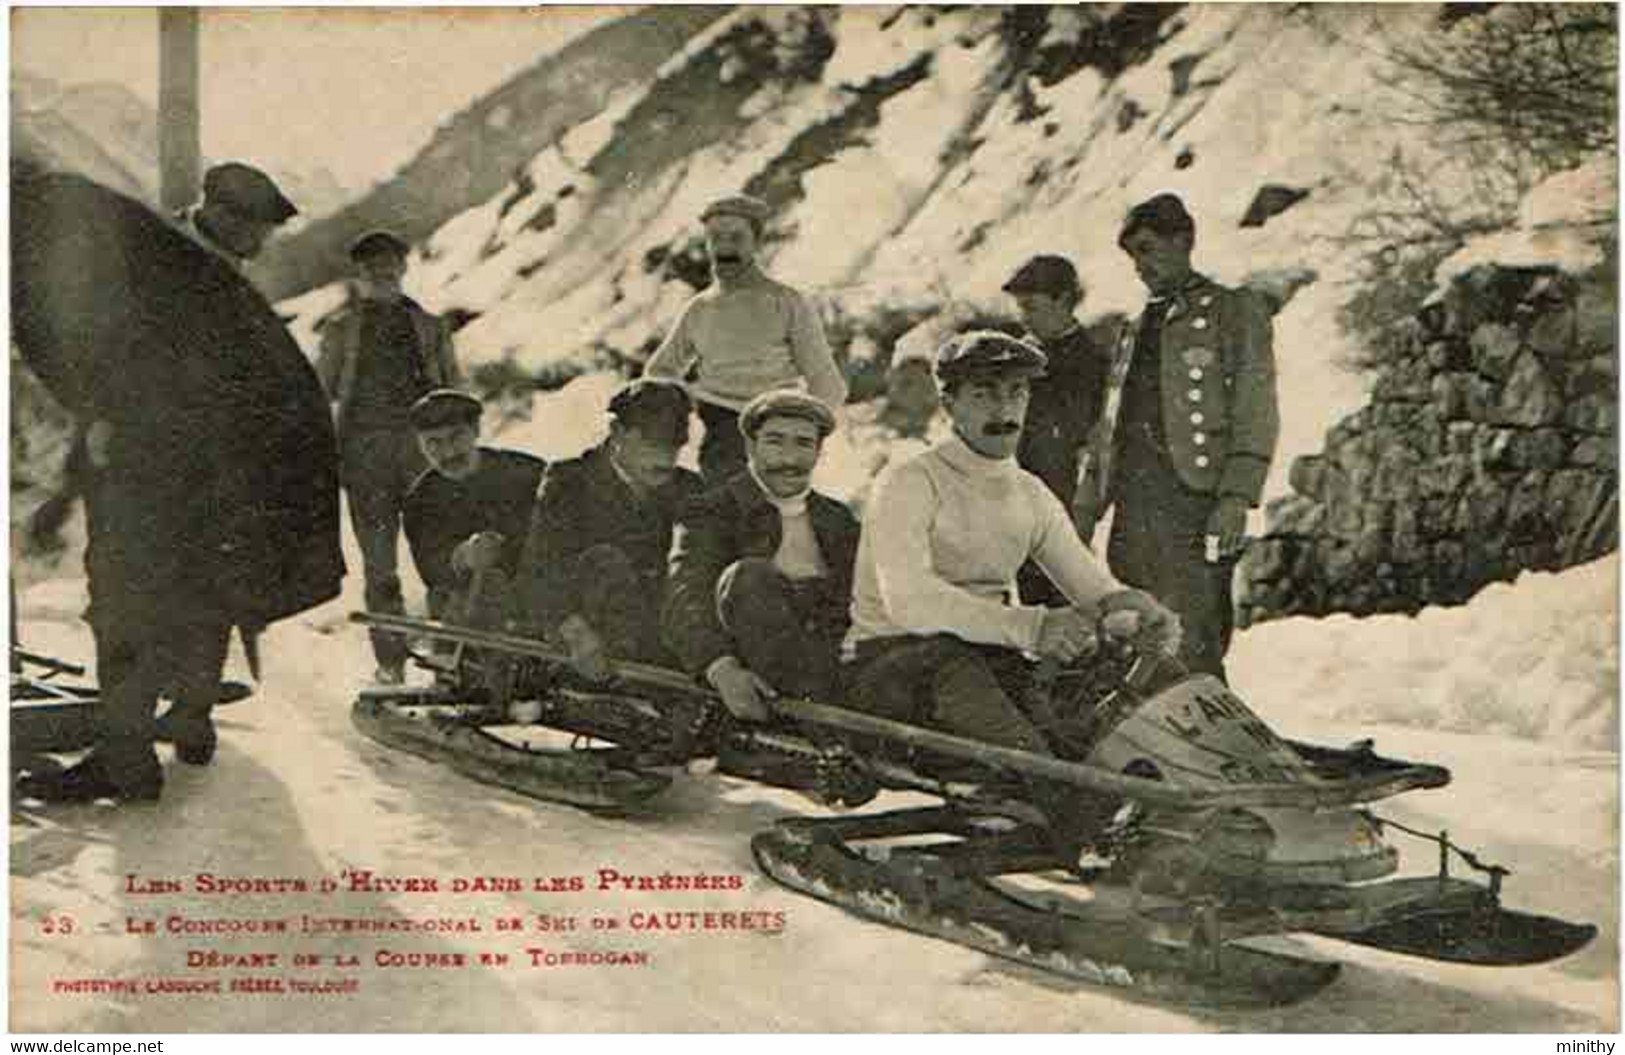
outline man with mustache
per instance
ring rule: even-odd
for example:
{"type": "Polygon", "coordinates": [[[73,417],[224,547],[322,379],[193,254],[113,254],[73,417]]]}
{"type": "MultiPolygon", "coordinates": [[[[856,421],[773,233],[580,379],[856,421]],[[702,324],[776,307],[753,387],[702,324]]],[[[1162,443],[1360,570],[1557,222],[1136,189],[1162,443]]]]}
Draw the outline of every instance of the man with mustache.
{"type": "Polygon", "coordinates": [[[859,525],[844,504],[811,489],[811,477],[826,438],[836,425],[833,413],[820,399],[793,390],[776,390],[758,396],[743,409],[738,422],[748,457],[748,470],[688,503],[674,534],[662,628],[666,642],[686,669],[716,688],[729,712],[740,719],[761,720],[768,716],[764,700],[780,694],[826,700],[834,697],[839,643],[846,629],[859,525]]]}
{"type": "MultiPolygon", "coordinates": [[[[957,735],[1041,754],[1057,753],[1050,736],[1024,707],[1033,670],[1028,655],[1065,664],[1090,656],[1097,649],[1096,629],[1108,616],[1144,650],[1169,651],[1178,639],[1177,619],[1149,595],[1122,587],[1085,547],[1060,501],[1041,480],[1016,463],[1033,380],[1046,368],[1043,352],[1023,341],[989,330],[950,338],[937,353],[936,374],[954,434],[883,475],[867,508],[858,555],[851,627],[846,640],[847,703],[857,709],[902,722],[940,727],[957,735]],[[1070,607],[1026,606],[1015,601],[1015,575],[1026,561],[1033,560],[1066,597],[1070,607]]],[[[1116,805],[1102,800],[1081,805],[1072,790],[1040,787],[1039,804],[1062,840],[1083,841],[1110,817],[1116,805]]]]}
{"type": "MultiPolygon", "coordinates": [[[[358,272],[351,285],[353,300],[322,323],[317,371],[335,407],[343,479],[353,530],[362,555],[366,606],[371,611],[397,614],[405,610],[396,563],[404,497],[425,466],[409,417],[413,404],[434,389],[455,386],[459,379],[448,325],[402,292],[409,246],[390,231],[373,231],[357,239],[349,252],[358,272]]],[[[407,645],[400,636],[374,631],[372,644],[377,665],[376,680],[384,685],[402,682],[407,645]]]]}
{"type": "Polygon", "coordinates": [[[751,398],[773,389],[800,386],[832,408],[844,404],[848,385],[832,354],[818,316],[802,293],[765,275],[756,261],[769,211],[764,202],[743,194],[714,200],[701,214],[714,283],[691,299],[645,368],[645,375],[682,381],[695,374],[689,389],[697,401],[705,432],[699,466],[708,486],[723,483],[746,464],[745,450],[737,424],[739,411],[751,398]]]}
{"type": "Polygon", "coordinates": [[[535,496],[546,465],[538,458],[516,451],[479,445],[482,405],[477,398],[457,390],[441,389],[429,393],[411,406],[410,419],[421,453],[428,466],[403,501],[403,524],[413,562],[426,586],[430,615],[437,619],[468,617],[469,587],[480,582],[480,603],[498,605],[517,570],[535,496]]]}
{"type": "Polygon", "coordinates": [[[537,494],[521,575],[524,622],[566,646],[575,672],[592,682],[606,680],[610,658],[676,665],[660,642],[659,615],[674,524],[682,507],[702,490],[699,476],[675,463],[688,438],[692,404],[683,387],[673,382],[640,378],[623,386],[608,402],[608,438],[579,457],[550,465],[537,494]]]}
{"type": "MultiPolygon", "coordinates": [[[[1225,678],[1224,661],[1234,626],[1230,581],[1244,547],[1247,512],[1259,504],[1280,431],[1270,313],[1254,294],[1222,287],[1191,269],[1196,225],[1178,197],[1164,193],[1132,208],[1118,238],[1152,297],[1141,317],[1123,329],[1093,464],[1098,468],[1085,492],[1101,512],[1115,504],[1107,561],[1124,581],[1151,591],[1179,613],[1186,631],[1181,659],[1191,669],[1225,678]]],[[[1085,513],[1079,530],[1091,530],[1095,513],[1085,513]]]]}

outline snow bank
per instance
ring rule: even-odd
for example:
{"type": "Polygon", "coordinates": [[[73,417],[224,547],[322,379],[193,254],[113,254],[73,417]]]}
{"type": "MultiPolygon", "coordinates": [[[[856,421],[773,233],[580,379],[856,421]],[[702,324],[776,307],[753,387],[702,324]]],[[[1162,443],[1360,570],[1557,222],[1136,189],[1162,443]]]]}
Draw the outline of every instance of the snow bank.
{"type": "Polygon", "coordinates": [[[1440,297],[1453,279],[1479,265],[1497,265],[1513,267],[1555,267],[1569,274],[1582,274],[1601,264],[1604,258],[1599,239],[1610,232],[1617,216],[1617,181],[1613,159],[1597,159],[1576,168],[1555,174],[1533,189],[1521,204],[1517,227],[1477,238],[1441,263],[1435,275],[1440,297]]]}
{"type": "Polygon", "coordinates": [[[1617,699],[1619,680],[1617,587],[1620,561],[1616,555],[1559,573],[1526,573],[1514,583],[1489,586],[1464,607],[1427,609],[1416,616],[1297,618],[1263,623],[1238,636],[1230,664],[1232,683],[1270,721],[1284,723],[1321,720],[1394,723],[1455,732],[1479,732],[1530,739],[1570,749],[1616,751],[1619,738],[1617,699]]]}

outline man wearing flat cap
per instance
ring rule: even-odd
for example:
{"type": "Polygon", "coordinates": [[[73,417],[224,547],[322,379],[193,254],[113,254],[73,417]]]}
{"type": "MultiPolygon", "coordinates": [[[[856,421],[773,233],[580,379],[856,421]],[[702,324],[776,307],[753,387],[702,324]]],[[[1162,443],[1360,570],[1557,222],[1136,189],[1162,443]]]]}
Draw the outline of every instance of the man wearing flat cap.
{"type": "Polygon", "coordinates": [[[677,517],[684,505],[702,490],[698,474],[677,465],[678,454],[688,442],[692,404],[685,390],[678,383],[644,378],[625,384],[608,403],[609,432],[605,440],[579,457],[550,464],[537,494],[521,576],[522,621],[567,648],[574,671],[591,682],[608,678],[610,660],[627,660],[675,666],[672,656],[660,643],[659,600],[665,591],[668,554],[677,517]]]}
{"type": "Polygon", "coordinates": [[[707,485],[721,483],[745,467],[745,451],[736,425],[739,411],[756,395],[778,388],[800,386],[833,408],[845,403],[848,383],[835,361],[816,312],[800,292],[765,275],[756,261],[769,211],[765,203],[743,194],[716,199],[701,213],[714,283],[691,299],[645,368],[646,375],[682,381],[695,374],[690,387],[706,430],[699,461],[707,485]]]}
{"type": "Polygon", "coordinates": [[[836,418],[817,397],[789,389],[765,392],[746,404],[738,420],[747,455],[747,471],[691,501],[682,513],[673,537],[667,595],[662,620],[663,638],[685,668],[718,690],[727,709],[738,718],[757,720],[767,717],[764,700],[779,694],[825,700],[834,698],[839,644],[846,629],[858,535],[858,522],[844,504],[811,488],[811,476],[836,418]]]}
{"type": "MultiPolygon", "coordinates": [[[[354,241],[350,252],[356,268],[351,301],[322,323],[317,371],[335,408],[343,477],[353,530],[362,554],[366,605],[371,612],[400,613],[405,608],[396,563],[403,500],[424,465],[410,417],[414,404],[434,389],[454,387],[459,380],[449,326],[402,292],[409,246],[392,232],[373,231],[354,241]]],[[[397,685],[403,677],[406,643],[397,635],[373,634],[378,682],[397,685]]]]}
{"type": "Polygon", "coordinates": [[[51,802],[159,800],[166,778],[154,743],[167,738],[181,764],[210,765],[219,746],[213,715],[234,629],[256,678],[259,637],[268,626],[338,597],[343,580],[336,450],[323,394],[311,365],[273,308],[236,267],[293,208],[262,175],[235,164],[210,171],[205,202],[179,222],[80,177],[13,167],[12,337],[26,364],[85,428],[74,458],[86,500],[85,570],[100,692],[93,751],[73,767],[30,773],[18,793],[51,802]],[[160,697],[172,705],[157,717],[160,697]]]}
{"type": "MultiPolygon", "coordinates": [[[[1027,260],[1001,288],[1015,301],[1028,334],[1027,339],[1044,353],[1047,363],[1044,375],[1033,380],[1027,415],[1017,454],[1017,463],[1040,478],[1070,512],[1074,509],[1078,488],[1080,462],[1098,422],[1104,401],[1109,358],[1097,348],[1075,316],[1084,295],[1075,267],[1066,257],[1042,253],[1027,260]]],[[[1031,604],[1065,605],[1064,595],[1030,563],[1018,576],[1021,598],[1031,604]]]]}
{"type": "Polygon", "coordinates": [[[271,232],[299,213],[297,209],[265,172],[241,162],[227,162],[212,167],[204,174],[203,201],[176,217],[179,228],[196,242],[226,260],[239,270],[259,253],[271,232]]]}
{"type": "MultiPolygon", "coordinates": [[[[989,330],[952,337],[938,351],[935,371],[954,433],[926,452],[885,472],[867,506],[858,555],[851,628],[846,638],[846,705],[889,719],[941,728],[957,735],[1041,754],[1057,754],[1053,734],[1030,715],[1027,703],[1033,671],[1028,654],[1063,665],[1091,656],[1097,647],[1096,629],[1109,616],[1145,650],[1170,651],[1177,640],[1177,620],[1148,595],[1123,588],[1085,547],[1057,496],[1016,461],[1033,379],[1043,375],[1046,357],[1029,343],[989,330]],[[1066,596],[1067,608],[1021,604],[1014,595],[1017,571],[1032,559],[1066,596]]],[[[1055,829],[1070,841],[1096,834],[1117,803],[1080,804],[1074,791],[1040,788],[1040,804],[1055,829]]]]}
{"type": "Polygon", "coordinates": [[[473,395],[443,388],[426,394],[410,408],[410,421],[427,467],[403,501],[403,523],[413,562],[427,588],[430,615],[437,619],[467,617],[471,585],[480,581],[479,602],[500,608],[518,569],[535,496],[546,466],[541,460],[522,452],[479,445],[481,404],[473,395]]]}
{"type": "Polygon", "coordinates": [[[1101,511],[1116,506],[1107,557],[1115,575],[1164,599],[1180,616],[1185,630],[1182,659],[1190,669],[1224,678],[1224,659],[1234,627],[1230,580],[1244,545],[1247,510],[1258,505],[1278,439],[1279,421],[1270,311],[1253,294],[1220,286],[1191,268],[1196,225],[1178,196],[1163,193],[1132,208],[1118,238],[1151,295],[1144,313],[1122,330],[1102,425],[1094,445],[1096,471],[1089,494],[1101,511]]]}

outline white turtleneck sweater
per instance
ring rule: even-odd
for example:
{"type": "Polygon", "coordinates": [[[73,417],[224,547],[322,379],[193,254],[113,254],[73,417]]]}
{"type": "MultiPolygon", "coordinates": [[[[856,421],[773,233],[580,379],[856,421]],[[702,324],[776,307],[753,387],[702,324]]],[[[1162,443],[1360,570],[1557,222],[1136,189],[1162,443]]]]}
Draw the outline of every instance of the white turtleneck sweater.
{"type": "Polygon", "coordinates": [[[1028,558],[1035,560],[1074,605],[1089,606],[1121,587],[1083,544],[1061,503],[1039,478],[1020,468],[1013,459],[989,459],[973,451],[956,434],[887,472],[878,483],[865,515],[857,558],[849,645],[872,638],[947,633],[970,642],[1033,650],[1038,641],[1044,608],[1011,604],[1016,573],[1028,558]]]}
{"type": "Polygon", "coordinates": [[[779,511],[782,531],[781,541],[773,560],[775,567],[789,579],[798,581],[819,578],[827,575],[828,571],[812,525],[808,505],[809,488],[791,497],[781,499],[765,486],[752,465],[749,470],[760,492],[779,511]]]}

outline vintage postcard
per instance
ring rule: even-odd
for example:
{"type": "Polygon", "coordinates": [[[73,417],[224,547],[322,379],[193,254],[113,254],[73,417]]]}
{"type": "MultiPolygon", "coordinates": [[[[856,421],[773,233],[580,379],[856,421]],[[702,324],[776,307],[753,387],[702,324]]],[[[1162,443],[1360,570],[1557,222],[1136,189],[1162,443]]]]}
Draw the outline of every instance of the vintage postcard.
{"type": "Polygon", "coordinates": [[[1605,4],[1194,4],[991,7],[13,8],[10,13],[11,610],[9,1028],[20,1033],[636,1032],[1618,1033],[1619,1023],[1617,7],[1605,4]]]}

